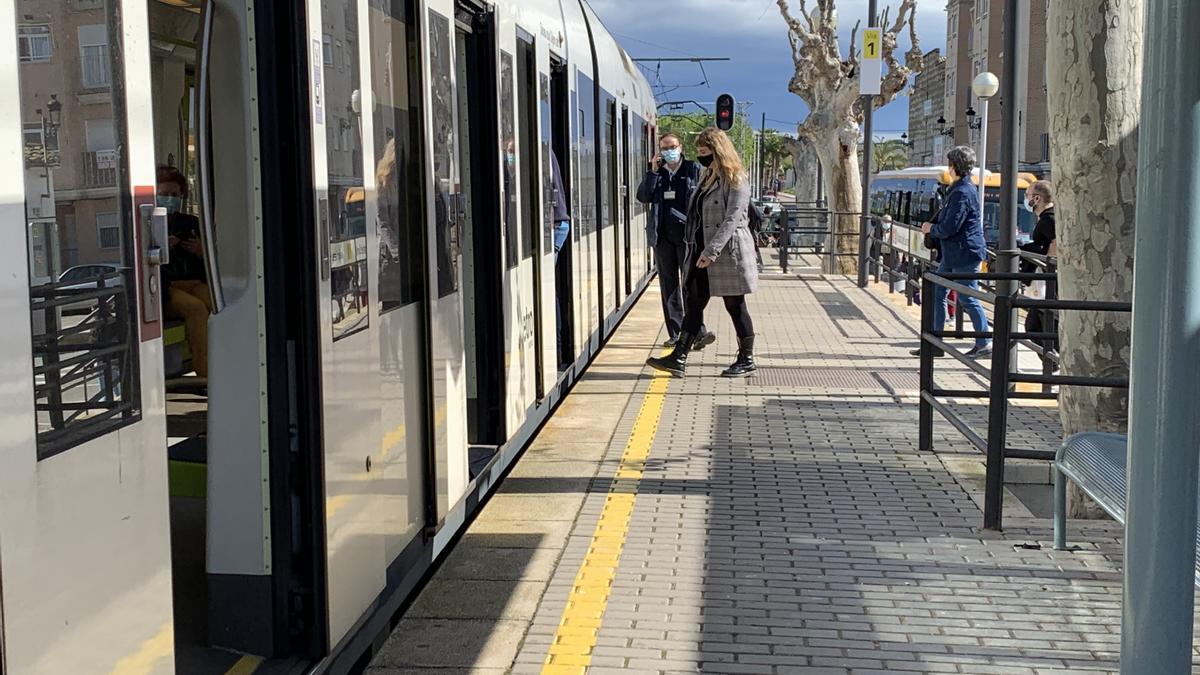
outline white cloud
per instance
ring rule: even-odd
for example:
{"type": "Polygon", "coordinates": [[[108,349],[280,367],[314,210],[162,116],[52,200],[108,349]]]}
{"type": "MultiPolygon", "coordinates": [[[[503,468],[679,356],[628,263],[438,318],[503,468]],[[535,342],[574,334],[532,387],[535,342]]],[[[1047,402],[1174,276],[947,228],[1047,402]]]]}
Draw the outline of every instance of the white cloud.
{"type": "MultiPolygon", "coordinates": [[[[645,0],[590,0],[593,9],[611,30],[618,33],[637,32],[640,36],[652,32],[668,35],[677,27],[679,32],[690,35],[742,37],[785,36],[786,31],[775,0],[656,0],[649,11],[645,0]]],[[[925,50],[945,45],[945,6],[941,0],[925,0],[917,5],[918,34],[925,50]]],[[[849,32],[860,17],[866,23],[868,0],[841,0],[837,3],[840,36],[843,42],[849,39],[849,32]]],[[[900,2],[884,0],[881,6],[895,8],[900,2]]],[[[908,45],[907,33],[901,40],[902,45],[908,45]]],[[[792,0],[794,9],[798,9],[798,1],[792,0]]]]}

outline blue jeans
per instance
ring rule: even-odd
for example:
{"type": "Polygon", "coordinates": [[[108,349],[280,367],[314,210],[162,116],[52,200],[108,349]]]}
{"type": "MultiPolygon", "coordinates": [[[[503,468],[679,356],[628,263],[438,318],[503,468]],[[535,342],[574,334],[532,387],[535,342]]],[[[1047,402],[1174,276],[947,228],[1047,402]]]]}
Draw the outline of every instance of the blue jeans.
{"type": "Polygon", "coordinates": [[[569,234],[569,221],[564,220],[555,224],[553,234],[553,250],[557,261],[557,256],[564,244],[569,234]]]}
{"type": "MultiPolygon", "coordinates": [[[[556,263],[560,251],[565,243],[569,234],[570,222],[564,220],[555,224],[553,235],[553,247],[556,263]]],[[[556,292],[555,298],[556,310],[556,341],[558,350],[561,354],[562,339],[561,302],[556,292]]]]}
{"type": "MultiPolygon", "coordinates": [[[[959,301],[965,311],[970,318],[975,332],[987,332],[989,328],[988,320],[981,302],[976,298],[959,294],[959,301]]],[[[944,330],[947,311],[947,297],[950,290],[942,286],[934,286],[933,297],[933,306],[934,317],[933,332],[944,330]]],[[[967,265],[949,266],[943,262],[938,269],[939,274],[968,273],[975,273],[979,271],[979,263],[972,263],[967,265]]],[[[974,289],[978,289],[978,282],[973,280],[956,280],[960,284],[974,289]]],[[[981,337],[975,339],[975,347],[981,347],[990,344],[992,340],[981,337]]]]}

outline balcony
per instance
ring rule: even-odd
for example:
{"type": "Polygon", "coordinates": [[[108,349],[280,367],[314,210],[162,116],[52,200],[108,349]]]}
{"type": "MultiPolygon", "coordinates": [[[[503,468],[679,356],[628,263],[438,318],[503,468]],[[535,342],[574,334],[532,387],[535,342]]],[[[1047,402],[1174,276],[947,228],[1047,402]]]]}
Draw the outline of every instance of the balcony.
{"type": "Polygon", "coordinates": [[[116,150],[105,150],[101,151],[87,152],[82,153],[82,179],[81,188],[93,188],[116,187],[118,180],[117,168],[118,155],[116,150]]]}

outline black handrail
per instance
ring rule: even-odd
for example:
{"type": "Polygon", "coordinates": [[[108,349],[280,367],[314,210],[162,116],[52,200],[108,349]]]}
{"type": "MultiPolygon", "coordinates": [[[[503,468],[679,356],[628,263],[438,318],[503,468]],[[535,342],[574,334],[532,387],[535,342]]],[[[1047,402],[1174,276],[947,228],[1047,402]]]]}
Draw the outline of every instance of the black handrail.
{"type": "MultiPolygon", "coordinates": [[[[1014,331],[1015,308],[1043,311],[1097,311],[1132,312],[1132,303],[1031,298],[976,290],[963,285],[959,281],[1053,281],[1053,273],[1003,273],[939,274],[927,272],[922,275],[922,296],[920,357],[919,450],[933,451],[933,412],[938,412],[975,447],[986,454],[986,479],[984,505],[984,529],[1002,530],[1005,460],[1011,458],[1054,460],[1054,451],[1008,447],[1006,442],[1009,399],[1057,400],[1058,396],[1051,388],[1056,385],[1114,388],[1129,388],[1128,378],[1052,374],[1046,350],[1030,340],[1058,337],[1056,333],[1014,331]],[[958,330],[949,331],[933,325],[934,306],[932,301],[935,285],[993,304],[993,330],[984,332],[958,330]],[[938,389],[934,384],[934,350],[941,350],[989,382],[987,391],[938,389]],[[951,397],[988,398],[988,423],[985,437],[973,430],[965,419],[942,400],[951,397]],[[968,357],[946,340],[967,337],[991,337],[994,342],[990,368],[968,357]],[[1011,347],[1017,343],[1026,344],[1044,356],[1045,372],[1040,375],[1014,373],[1011,360],[1016,353],[1011,347]],[[1014,390],[1014,383],[1043,384],[1042,392],[1019,392],[1014,390]]],[[[1042,257],[1041,264],[1052,269],[1052,260],[1042,257]]],[[[1016,255],[1010,251],[999,255],[1016,255]]]]}

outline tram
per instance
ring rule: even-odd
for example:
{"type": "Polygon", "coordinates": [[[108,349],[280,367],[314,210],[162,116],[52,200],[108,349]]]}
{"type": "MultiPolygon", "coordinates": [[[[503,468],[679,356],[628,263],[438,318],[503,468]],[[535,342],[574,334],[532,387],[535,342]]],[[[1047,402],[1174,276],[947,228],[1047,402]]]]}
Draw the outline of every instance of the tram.
{"type": "MultiPolygon", "coordinates": [[[[896,221],[918,227],[923,222],[930,220],[940,208],[944,192],[955,181],[948,166],[934,166],[882,171],[872,176],[870,201],[872,213],[878,216],[889,215],[896,221]]],[[[999,191],[1001,180],[999,172],[983,171],[985,194],[983,216],[984,234],[989,247],[995,248],[999,237],[1000,203],[999,191]]],[[[1024,207],[1025,189],[1038,179],[1033,174],[1022,172],[1017,177],[1018,244],[1029,240],[1036,220],[1031,212],[1024,207]]],[[[905,231],[891,236],[895,247],[929,261],[930,251],[924,247],[922,235],[918,232],[905,231]]],[[[977,170],[971,178],[973,184],[979,186],[980,174],[977,170]]]]}
{"type": "Polygon", "coordinates": [[[365,662],[417,587],[633,304],[653,273],[642,209],[629,188],[650,160],[656,121],[654,95],[634,64],[584,0],[14,0],[0,7],[0,171],[3,175],[0,297],[3,431],[0,436],[0,672],[18,674],[221,672],[240,654],[256,655],[307,672],[350,672],[365,662]],[[560,252],[554,252],[552,208],[566,199],[572,228],[560,252]],[[559,161],[564,194],[555,191],[551,163],[559,161]],[[160,176],[183,175],[166,192],[160,176]],[[175,275],[190,254],[190,276],[175,275]]]}

